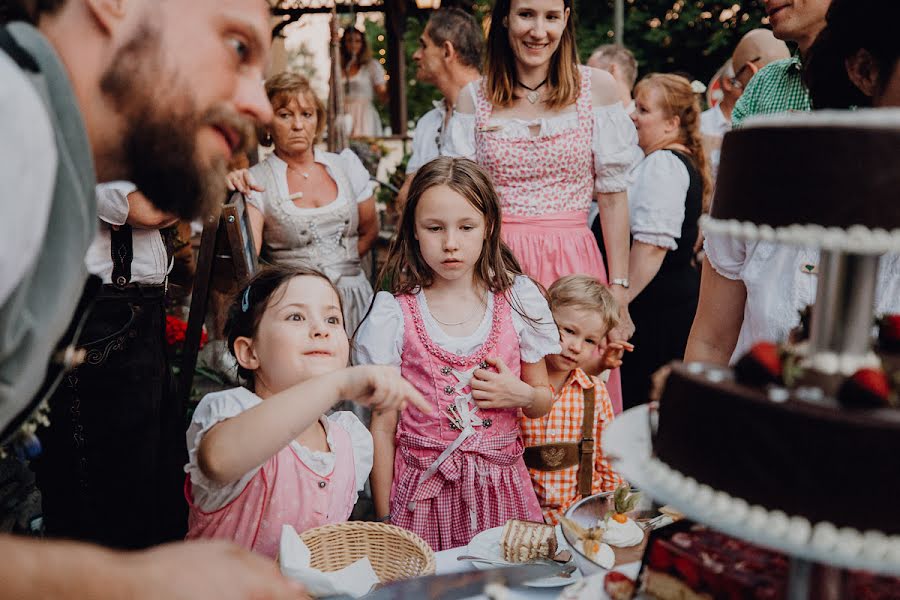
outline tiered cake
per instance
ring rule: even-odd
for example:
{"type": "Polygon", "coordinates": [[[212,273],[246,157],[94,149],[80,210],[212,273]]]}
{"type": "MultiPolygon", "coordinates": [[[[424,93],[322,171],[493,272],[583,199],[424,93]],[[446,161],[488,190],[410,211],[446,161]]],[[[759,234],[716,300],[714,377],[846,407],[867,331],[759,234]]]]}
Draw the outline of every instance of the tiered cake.
{"type": "Polygon", "coordinates": [[[774,366],[772,379],[735,377],[734,369],[696,363],[673,365],[660,401],[652,444],[653,456],[646,461],[642,476],[648,487],[664,490],[665,501],[707,507],[692,511],[729,531],[756,532],[751,538],[777,548],[811,549],[807,555],[837,565],[871,565],[882,572],[900,573],[900,410],[886,400],[899,396],[896,354],[879,356],[873,343],[875,286],[880,255],[900,252],[900,110],[795,114],[749,121],[742,129],[726,134],[712,213],[702,221],[706,235],[820,247],[818,291],[807,343],[792,349],[792,377],[782,376],[780,364],[774,366]],[[874,379],[872,395],[886,402],[841,403],[836,399],[848,380],[863,385],[874,379]]]}

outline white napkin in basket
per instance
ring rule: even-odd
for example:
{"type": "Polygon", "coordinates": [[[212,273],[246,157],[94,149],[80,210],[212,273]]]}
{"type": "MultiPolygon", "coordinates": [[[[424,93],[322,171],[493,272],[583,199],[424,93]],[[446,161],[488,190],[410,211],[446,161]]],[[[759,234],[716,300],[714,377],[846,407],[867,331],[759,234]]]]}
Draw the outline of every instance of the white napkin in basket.
{"type": "Polygon", "coordinates": [[[338,571],[324,572],[310,567],[311,554],[309,549],[304,543],[291,525],[283,525],[279,553],[279,562],[282,573],[286,576],[302,583],[313,597],[321,597],[344,594],[359,597],[369,592],[379,580],[367,556],[338,571]]]}

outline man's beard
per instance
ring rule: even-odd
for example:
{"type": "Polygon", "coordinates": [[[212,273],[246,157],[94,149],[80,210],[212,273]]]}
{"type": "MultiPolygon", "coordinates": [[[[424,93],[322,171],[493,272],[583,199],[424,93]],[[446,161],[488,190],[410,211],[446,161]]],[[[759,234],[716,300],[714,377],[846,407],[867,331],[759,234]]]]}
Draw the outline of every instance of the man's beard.
{"type": "Polygon", "coordinates": [[[217,156],[205,165],[198,155],[197,136],[202,127],[210,125],[229,128],[240,134],[240,141],[236,152],[245,151],[252,134],[252,123],[224,104],[217,104],[199,115],[190,87],[176,75],[167,75],[163,67],[159,30],[145,25],[117,53],[101,80],[101,88],[123,119],[125,128],[117,158],[125,174],[124,178],[133,182],[158,210],[186,219],[211,214],[224,198],[228,164],[223,156],[217,156]]]}

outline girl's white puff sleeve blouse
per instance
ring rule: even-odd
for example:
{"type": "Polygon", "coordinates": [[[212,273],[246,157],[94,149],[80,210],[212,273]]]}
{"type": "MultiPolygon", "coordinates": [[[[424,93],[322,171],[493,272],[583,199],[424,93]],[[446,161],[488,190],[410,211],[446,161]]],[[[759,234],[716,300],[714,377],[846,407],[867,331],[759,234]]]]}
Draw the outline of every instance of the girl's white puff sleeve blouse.
{"type": "MultiPolygon", "coordinates": [[[[191,478],[193,502],[197,507],[206,512],[214,511],[225,506],[240,494],[262,465],[256,467],[236,481],[223,484],[216,483],[208,479],[199,468],[198,455],[201,440],[212,427],[263,402],[258,396],[246,388],[240,387],[205,395],[195,410],[186,435],[189,461],[184,470],[191,478]]],[[[340,411],[321,418],[329,447],[333,447],[331,423],[337,423],[348,432],[354,452],[356,483],[357,493],[364,488],[373,464],[373,440],[367,428],[351,411],[340,411]]],[[[308,468],[320,476],[326,476],[334,469],[335,455],[331,452],[313,451],[292,440],[291,447],[308,468]]]]}
{"type": "MultiPolygon", "coordinates": [[[[529,277],[517,276],[511,292],[514,298],[511,316],[519,340],[522,363],[536,363],[549,354],[558,354],[561,350],[558,330],[546,301],[534,282],[529,277]],[[517,312],[516,307],[531,318],[527,320],[517,312]]],[[[390,292],[380,292],[376,295],[372,311],[357,330],[353,353],[354,364],[379,364],[400,366],[404,334],[404,319],[399,303],[390,292]]],[[[429,312],[424,293],[418,292],[416,297],[426,330],[432,340],[446,350],[461,355],[469,355],[484,343],[490,332],[495,298],[493,294],[488,294],[488,308],[479,326],[472,334],[462,337],[451,336],[444,332],[429,312]]]]}

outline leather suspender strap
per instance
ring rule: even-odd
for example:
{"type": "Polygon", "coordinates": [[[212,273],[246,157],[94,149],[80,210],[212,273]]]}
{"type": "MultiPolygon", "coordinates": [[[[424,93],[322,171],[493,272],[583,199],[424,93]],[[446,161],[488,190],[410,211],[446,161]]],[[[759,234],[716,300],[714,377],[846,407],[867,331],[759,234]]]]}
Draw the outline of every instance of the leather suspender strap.
{"type": "Polygon", "coordinates": [[[126,223],[116,228],[110,228],[110,250],[113,269],[112,267],[111,280],[112,284],[119,288],[124,288],[131,282],[131,270],[133,255],[133,250],[132,227],[126,223]]]}
{"type": "Polygon", "coordinates": [[[7,30],[6,27],[0,26],[0,49],[6,52],[19,67],[21,69],[35,73],[41,72],[39,66],[35,60],[27,51],[23,49],[7,30]]]}
{"type": "Polygon", "coordinates": [[[584,405],[584,415],[582,427],[582,439],[580,445],[580,461],[578,473],[578,492],[583,497],[591,496],[592,488],[593,470],[595,443],[593,430],[595,409],[595,387],[583,389],[584,405]]]}

